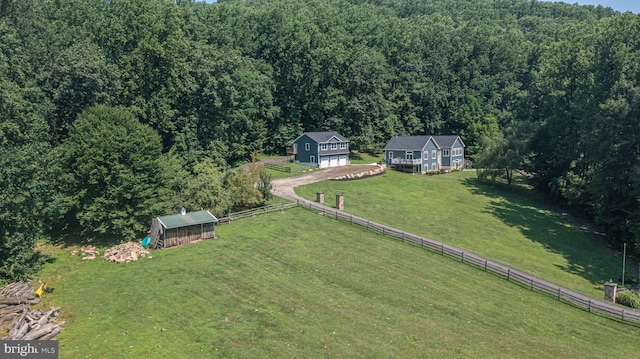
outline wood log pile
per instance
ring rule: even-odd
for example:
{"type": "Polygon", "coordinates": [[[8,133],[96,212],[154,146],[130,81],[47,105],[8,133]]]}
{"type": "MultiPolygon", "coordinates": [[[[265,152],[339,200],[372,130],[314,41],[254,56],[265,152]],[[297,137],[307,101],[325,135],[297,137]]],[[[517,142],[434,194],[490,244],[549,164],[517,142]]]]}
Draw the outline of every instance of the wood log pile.
{"type": "Polygon", "coordinates": [[[53,307],[48,312],[41,309],[30,311],[30,305],[39,303],[40,299],[34,297],[34,291],[29,280],[22,281],[10,284],[0,290],[0,328],[9,323],[6,327],[8,334],[0,339],[1,340],[47,340],[55,338],[63,329],[61,326],[65,322],[59,323],[55,322],[60,313],[60,307],[53,307]]]}
{"type": "Polygon", "coordinates": [[[141,244],[136,242],[128,242],[116,246],[109,249],[104,252],[103,258],[111,262],[120,263],[127,262],[136,261],[140,258],[148,256],[150,252],[144,248],[143,248],[141,244]]]}
{"type": "MultiPolygon", "coordinates": [[[[81,247],[80,251],[82,256],[82,260],[91,260],[96,258],[100,254],[96,247],[92,245],[89,245],[81,247]]],[[[78,252],[77,250],[73,250],[72,252],[71,250],[71,255],[75,256],[78,252]]]]}

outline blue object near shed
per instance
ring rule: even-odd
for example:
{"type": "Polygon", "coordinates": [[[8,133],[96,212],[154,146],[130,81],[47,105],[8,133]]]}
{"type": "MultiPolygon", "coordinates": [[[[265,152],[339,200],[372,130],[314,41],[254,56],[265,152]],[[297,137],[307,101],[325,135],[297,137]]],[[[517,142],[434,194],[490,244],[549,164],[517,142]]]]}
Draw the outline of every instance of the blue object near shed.
{"type": "Polygon", "coordinates": [[[151,240],[150,236],[147,235],[142,241],[141,244],[144,248],[147,248],[150,244],[151,240]]]}

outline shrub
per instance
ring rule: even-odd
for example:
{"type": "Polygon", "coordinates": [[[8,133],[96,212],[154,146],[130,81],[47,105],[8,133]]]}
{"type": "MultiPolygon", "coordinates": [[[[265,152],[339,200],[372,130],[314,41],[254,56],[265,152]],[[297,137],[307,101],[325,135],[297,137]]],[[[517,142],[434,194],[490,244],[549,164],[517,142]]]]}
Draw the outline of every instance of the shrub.
{"type": "Polygon", "coordinates": [[[640,296],[638,296],[635,292],[628,290],[620,292],[617,296],[616,301],[616,302],[623,305],[636,309],[640,308],[640,296]]]}

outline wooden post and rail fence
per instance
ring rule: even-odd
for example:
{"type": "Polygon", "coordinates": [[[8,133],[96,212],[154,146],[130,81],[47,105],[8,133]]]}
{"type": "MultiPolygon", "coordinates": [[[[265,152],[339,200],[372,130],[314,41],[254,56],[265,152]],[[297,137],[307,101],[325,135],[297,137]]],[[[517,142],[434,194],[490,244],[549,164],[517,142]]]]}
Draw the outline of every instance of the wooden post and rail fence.
{"type": "Polygon", "coordinates": [[[552,296],[561,302],[569,304],[595,314],[621,321],[622,323],[640,326],[640,312],[629,308],[624,308],[608,302],[594,298],[544,280],[527,273],[498,262],[485,258],[477,254],[427,238],[423,237],[372,221],[308,201],[302,201],[297,198],[295,203],[288,203],[274,204],[244,211],[231,213],[224,217],[218,219],[219,223],[229,223],[236,220],[276,211],[281,211],[299,206],[312,211],[323,214],[323,216],[361,226],[367,230],[424,248],[458,260],[463,263],[474,266],[480,269],[497,275],[528,289],[542,292],[552,296]]]}

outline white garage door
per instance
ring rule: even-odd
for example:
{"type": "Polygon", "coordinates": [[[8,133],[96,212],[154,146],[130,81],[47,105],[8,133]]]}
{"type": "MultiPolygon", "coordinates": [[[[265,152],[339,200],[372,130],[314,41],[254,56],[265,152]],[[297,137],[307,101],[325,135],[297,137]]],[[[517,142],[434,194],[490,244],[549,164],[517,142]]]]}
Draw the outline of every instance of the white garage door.
{"type": "Polygon", "coordinates": [[[339,161],[338,165],[341,166],[347,165],[348,161],[348,156],[346,155],[340,155],[339,158],[338,163],[339,161]]]}
{"type": "Polygon", "coordinates": [[[338,162],[339,157],[337,156],[330,156],[330,161],[329,165],[330,167],[334,167],[338,166],[339,160],[338,162]]]}
{"type": "Polygon", "coordinates": [[[329,157],[321,157],[320,164],[319,168],[325,168],[329,167],[329,157]]]}

